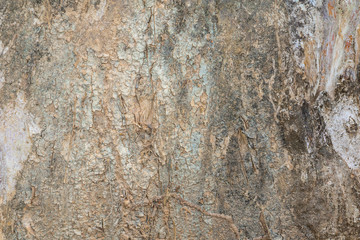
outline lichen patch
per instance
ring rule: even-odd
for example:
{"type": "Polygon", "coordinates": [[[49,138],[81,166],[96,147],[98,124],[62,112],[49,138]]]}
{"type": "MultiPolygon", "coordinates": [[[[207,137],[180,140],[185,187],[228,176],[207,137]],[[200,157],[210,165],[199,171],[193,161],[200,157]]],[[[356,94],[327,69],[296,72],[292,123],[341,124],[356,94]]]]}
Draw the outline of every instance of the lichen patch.
{"type": "Polygon", "coordinates": [[[4,109],[0,109],[0,204],[4,203],[8,200],[11,199],[14,193],[16,182],[16,175],[22,169],[22,164],[27,158],[31,150],[31,137],[32,135],[40,132],[40,128],[36,124],[31,114],[29,114],[25,108],[26,102],[23,94],[19,93],[14,103],[9,103],[4,109]]]}
{"type": "Polygon", "coordinates": [[[333,110],[329,113],[325,119],[326,123],[326,128],[330,136],[335,150],[342,158],[347,164],[350,169],[356,170],[360,169],[360,158],[359,153],[360,139],[360,135],[356,133],[358,132],[359,116],[359,111],[356,105],[353,100],[349,99],[343,99],[341,102],[337,103],[333,110]]]}

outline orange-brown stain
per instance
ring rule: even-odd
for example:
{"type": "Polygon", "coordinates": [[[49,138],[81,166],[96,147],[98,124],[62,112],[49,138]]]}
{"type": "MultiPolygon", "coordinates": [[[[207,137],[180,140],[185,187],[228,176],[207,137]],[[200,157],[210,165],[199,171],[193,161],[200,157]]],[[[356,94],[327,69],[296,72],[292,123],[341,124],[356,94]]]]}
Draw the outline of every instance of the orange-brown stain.
{"type": "Polygon", "coordinates": [[[304,57],[305,73],[309,82],[311,86],[315,86],[317,77],[316,63],[315,50],[315,42],[313,41],[308,41],[307,43],[306,41],[304,48],[304,52],[305,56],[304,57]]]}
{"type": "Polygon", "coordinates": [[[345,42],[345,49],[348,53],[353,43],[353,36],[351,35],[350,34],[345,42]]]}
{"type": "Polygon", "coordinates": [[[326,44],[322,52],[323,56],[326,57],[328,48],[329,47],[329,43],[326,43],[326,44]]]}
{"type": "Polygon", "coordinates": [[[331,16],[335,18],[336,18],[336,14],[335,9],[332,2],[329,2],[328,5],[328,12],[329,16],[331,16]]]}

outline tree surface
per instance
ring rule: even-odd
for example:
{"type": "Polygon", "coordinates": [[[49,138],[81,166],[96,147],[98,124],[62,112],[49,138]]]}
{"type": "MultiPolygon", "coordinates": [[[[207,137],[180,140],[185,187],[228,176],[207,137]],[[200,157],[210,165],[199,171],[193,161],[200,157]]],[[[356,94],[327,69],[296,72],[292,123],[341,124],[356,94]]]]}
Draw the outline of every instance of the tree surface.
{"type": "Polygon", "coordinates": [[[360,235],[360,133],[359,89],[360,77],[360,2],[356,0],[54,0],[0,0],[0,240],[21,239],[290,239],[357,239],[360,235]]]}

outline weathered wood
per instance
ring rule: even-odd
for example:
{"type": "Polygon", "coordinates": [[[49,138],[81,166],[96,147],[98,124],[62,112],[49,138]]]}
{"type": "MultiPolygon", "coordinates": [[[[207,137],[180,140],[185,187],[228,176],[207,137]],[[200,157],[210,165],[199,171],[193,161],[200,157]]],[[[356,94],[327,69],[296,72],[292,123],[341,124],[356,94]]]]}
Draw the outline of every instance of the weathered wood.
{"type": "Polygon", "coordinates": [[[357,239],[360,233],[359,216],[360,139],[359,128],[359,87],[360,2],[356,0],[250,0],[229,1],[207,0],[12,0],[0,0],[0,240],[15,239],[357,239]]]}

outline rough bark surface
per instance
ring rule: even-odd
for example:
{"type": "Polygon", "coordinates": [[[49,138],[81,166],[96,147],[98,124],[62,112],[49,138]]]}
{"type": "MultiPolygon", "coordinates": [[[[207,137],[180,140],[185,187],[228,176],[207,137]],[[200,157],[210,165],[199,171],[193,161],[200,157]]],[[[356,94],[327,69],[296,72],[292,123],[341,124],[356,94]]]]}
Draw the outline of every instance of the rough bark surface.
{"type": "Polygon", "coordinates": [[[360,161],[359,106],[360,2],[356,0],[89,0],[0,0],[0,240],[17,239],[357,239],[360,235],[360,161]]]}

